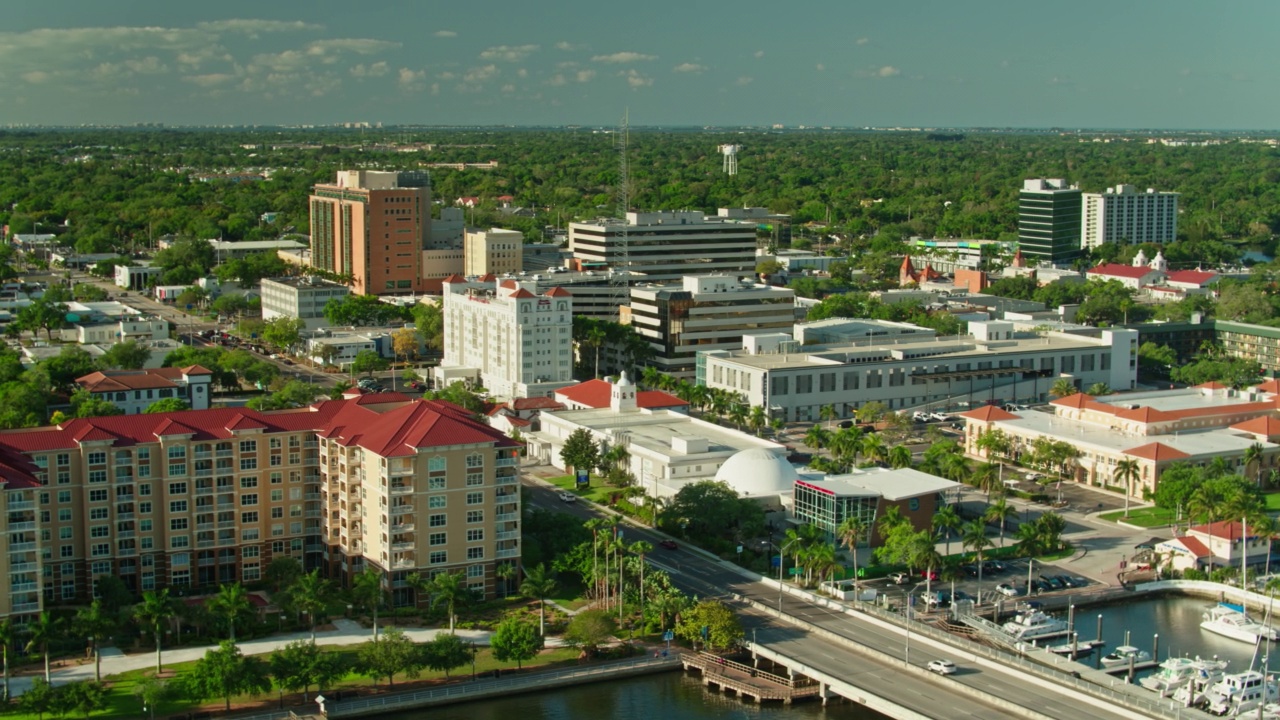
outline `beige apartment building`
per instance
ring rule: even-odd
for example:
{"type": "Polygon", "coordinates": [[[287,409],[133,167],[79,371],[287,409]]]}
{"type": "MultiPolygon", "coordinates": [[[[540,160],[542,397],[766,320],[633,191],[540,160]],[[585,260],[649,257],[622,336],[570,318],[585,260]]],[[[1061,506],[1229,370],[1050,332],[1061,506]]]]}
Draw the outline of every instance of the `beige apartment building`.
{"type": "Polygon", "coordinates": [[[464,244],[465,265],[463,275],[468,276],[499,275],[521,272],[523,263],[523,234],[517,231],[492,228],[488,230],[469,230],[465,233],[464,244]]]}
{"type": "Polygon", "coordinates": [[[341,400],[323,401],[306,408],[273,412],[228,408],[160,414],[75,419],[58,426],[0,432],[0,483],[5,501],[7,546],[0,556],[0,577],[8,577],[8,593],[0,595],[0,616],[24,617],[61,602],[84,601],[96,577],[114,573],[134,592],[163,587],[215,589],[220,582],[257,582],[273,558],[289,556],[343,584],[366,567],[380,569],[398,605],[416,601],[406,581],[411,574],[465,573],[469,587],[486,596],[494,590],[497,564],[519,562],[520,515],[516,445],[449,403],[413,400],[397,393],[366,395],[353,391],[341,400]]]}

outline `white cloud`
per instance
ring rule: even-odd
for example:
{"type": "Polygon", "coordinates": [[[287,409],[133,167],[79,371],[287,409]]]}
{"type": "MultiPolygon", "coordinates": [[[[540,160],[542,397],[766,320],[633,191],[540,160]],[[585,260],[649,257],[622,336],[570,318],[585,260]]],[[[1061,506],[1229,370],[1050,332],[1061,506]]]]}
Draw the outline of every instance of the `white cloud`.
{"type": "Polygon", "coordinates": [[[307,46],[307,53],[313,55],[319,55],[336,52],[349,52],[357,54],[366,55],[392,50],[400,47],[402,43],[375,39],[359,38],[335,38],[314,41],[307,46]]]}
{"type": "Polygon", "coordinates": [[[682,73],[700,73],[707,70],[706,66],[696,63],[686,62],[676,66],[673,68],[673,72],[682,73]]]}
{"type": "Polygon", "coordinates": [[[657,56],[643,54],[637,52],[624,51],[606,55],[598,55],[593,57],[591,61],[605,63],[618,64],[656,60],[657,56]]]}
{"type": "Polygon", "coordinates": [[[560,41],[555,44],[555,48],[562,51],[572,51],[579,48],[578,47],[566,41],[560,41]]]}
{"type": "Polygon", "coordinates": [[[519,68],[516,73],[517,77],[522,78],[528,78],[528,70],[524,68],[519,68]]]}
{"type": "Polygon", "coordinates": [[[878,76],[882,78],[886,78],[899,75],[901,71],[897,67],[885,65],[887,66],[880,67],[876,72],[878,76]]]}
{"type": "Polygon", "coordinates": [[[478,83],[486,81],[494,77],[500,73],[497,66],[493,64],[482,66],[469,69],[463,76],[463,80],[468,83],[478,83]]]}
{"type": "Polygon", "coordinates": [[[633,69],[619,72],[618,75],[626,78],[629,86],[634,89],[637,88],[651,86],[653,83],[653,79],[645,76],[633,69]]]}
{"type": "Polygon", "coordinates": [[[509,93],[514,92],[516,88],[514,84],[509,83],[502,86],[500,90],[504,93],[509,93]]]}
{"type": "Polygon", "coordinates": [[[426,70],[413,70],[409,68],[403,67],[398,70],[397,81],[401,88],[407,90],[419,90],[423,89],[423,83],[426,77],[426,70]]]}
{"type": "Polygon", "coordinates": [[[32,84],[42,84],[49,80],[51,76],[48,72],[42,71],[30,71],[22,75],[23,80],[32,84]]]}
{"type": "Polygon", "coordinates": [[[183,81],[188,82],[203,87],[214,87],[222,85],[235,79],[236,75],[225,73],[212,73],[210,74],[196,75],[182,77],[183,81]]]}
{"type": "Polygon", "coordinates": [[[322,25],[297,21],[285,21],[258,19],[227,19],[222,20],[202,22],[195,24],[197,29],[215,33],[231,32],[244,34],[254,37],[263,33],[297,32],[306,31],[316,31],[324,29],[322,25]]]}
{"type": "Polygon", "coordinates": [[[448,71],[443,71],[437,74],[437,78],[443,80],[452,80],[456,78],[456,74],[452,72],[448,71]]]}
{"type": "Polygon", "coordinates": [[[815,67],[817,71],[821,72],[825,70],[825,65],[822,63],[818,63],[815,67]]]}
{"type": "Polygon", "coordinates": [[[563,74],[558,73],[554,75],[547,81],[550,86],[557,87],[567,85],[567,80],[563,74]]]}
{"type": "Polygon", "coordinates": [[[457,37],[458,33],[451,30],[441,29],[432,34],[436,37],[441,38],[450,38],[457,37]]]}
{"type": "Polygon", "coordinates": [[[753,57],[757,58],[763,58],[765,54],[766,53],[762,50],[758,50],[753,53],[753,57]]]}
{"type": "Polygon", "coordinates": [[[380,61],[366,66],[365,64],[357,64],[350,69],[351,76],[359,78],[370,77],[381,77],[385,75],[389,72],[389,64],[385,61],[380,61]]]}
{"type": "Polygon", "coordinates": [[[596,74],[596,71],[588,69],[579,71],[575,74],[575,78],[578,83],[584,83],[588,82],[594,78],[596,74]]]}
{"type": "Polygon", "coordinates": [[[860,46],[868,43],[870,38],[865,37],[861,37],[856,40],[856,44],[860,46]]]}
{"type": "Polygon", "coordinates": [[[741,86],[745,86],[751,84],[754,80],[754,78],[750,76],[740,76],[735,82],[736,85],[741,86]]]}
{"type": "Polygon", "coordinates": [[[480,53],[479,59],[489,61],[520,62],[539,49],[539,45],[532,44],[517,46],[497,46],[488,48],[480,53]]]}

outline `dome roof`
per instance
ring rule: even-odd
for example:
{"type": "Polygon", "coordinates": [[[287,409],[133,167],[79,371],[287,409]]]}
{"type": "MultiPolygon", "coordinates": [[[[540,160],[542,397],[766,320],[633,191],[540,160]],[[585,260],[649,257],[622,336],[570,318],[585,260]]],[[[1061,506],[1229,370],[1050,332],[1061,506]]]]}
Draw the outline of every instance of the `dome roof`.
{"type": "Polygon", "coordinates": [[[628,376],[627,372],[624,369],[621,373],[616,385],[620,387],[625,386],[632,386],[633,384],[628,376]]]}
{"type": "Polygon", "coordinates": [[[715,480],[724,482],[744,496],[756,497],[791,493],[793,484],[800,477],[792,466],[785,458],[766,448],[751,448],[738,452],[725,461],[716,474],[715,480]]]}

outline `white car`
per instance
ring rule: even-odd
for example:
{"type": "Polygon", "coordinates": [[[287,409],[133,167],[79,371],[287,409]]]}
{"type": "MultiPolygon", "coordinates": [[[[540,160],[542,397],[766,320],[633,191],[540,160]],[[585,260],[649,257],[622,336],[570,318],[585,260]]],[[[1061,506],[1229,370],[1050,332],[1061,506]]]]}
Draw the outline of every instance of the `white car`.
{"type": "Polygon", "coordinates": [[[932,419],[930,414],[922,411],[915,411],[912,415],[913,421],[918,422],[927,423],[932,419]]]}
{"type": "Polygon", "coordinates": [[[560,491],[557,495],[560,500],[566,503],[575,503],[579,498],[575,495],[566,491],[560,491]]]}
{"type": "Polygon", "coordinates": [[[999,584],[996,589],[999,593],[1008,597],[1017,597],[1020,593],[1018,589],[1010,584],[1006,583],[999,584]]]}
{"type": "Polygon", "coordinates": [[[930,414],[930,418],[937,421],[941,422],[945,422],[950,420],[950,416],[944,413],[939,413],[935,412],[930,414]]]}
{"type": "Polygon", "coordinates": [[[940,675],[950,675],[957,672],[957,666],[949,660],[940,659],[931,661],[927,664],[926,669],[940,675]]]}

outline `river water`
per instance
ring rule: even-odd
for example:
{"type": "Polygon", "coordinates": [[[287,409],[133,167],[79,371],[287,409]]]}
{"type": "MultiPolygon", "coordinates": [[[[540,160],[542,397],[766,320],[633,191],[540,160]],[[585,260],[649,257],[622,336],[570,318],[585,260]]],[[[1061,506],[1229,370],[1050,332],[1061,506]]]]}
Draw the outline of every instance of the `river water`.
{"type": "Polygon", "coordinates": [[[687,677],[678,671],[668,673],[586,684],[579,687],[524,694],[498,700],[487,700],[396,714],[403,720],[571,720],[707,720],[771,718],[791,720],[882,720],[885,716],[849,703],[833,703],[824,708],[820,701],[807,701],[788,706],[777,703],[758,705],[704,689],[695,675],[687,677]]]}

